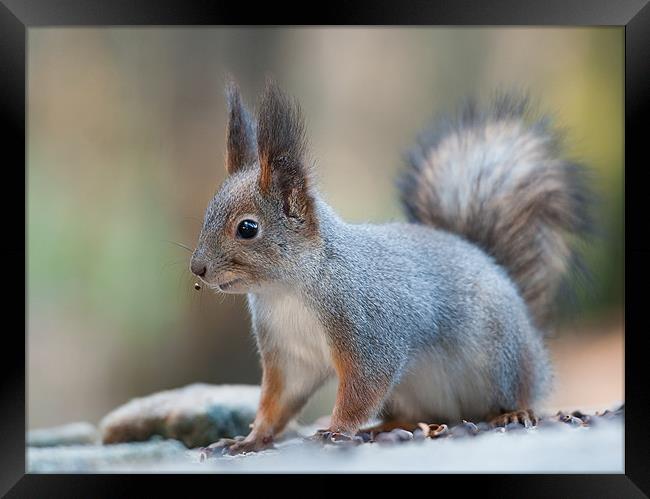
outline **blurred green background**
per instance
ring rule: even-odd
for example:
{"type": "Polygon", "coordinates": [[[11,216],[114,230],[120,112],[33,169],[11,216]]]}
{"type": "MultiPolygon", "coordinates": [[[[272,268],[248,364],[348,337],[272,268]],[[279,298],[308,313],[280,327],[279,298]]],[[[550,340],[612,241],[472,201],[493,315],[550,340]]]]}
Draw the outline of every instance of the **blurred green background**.
{"type": "MultiPolygon", "coordinates": [[[[623,185],[623,71],[624,33],[622,28],[267,28],[82,28],[29,28],[28,45],[28,426],[37,427],[77,420],[96,421],[114,407],[134,397],[196,381],[258,383],[260,372],[244,298],[194,291],[188,268],[190,254],[169,240],[193,247],[207,203],[223,179],[225,116],[223,86],[226,71],[235,75],[249,104],[253,105],[268,73],[302,102],[322,192],[344,219],[377,222],[402,218],[393,182],[402,164],[402,154],[437,111],[450,111],[467,95],[489,96],[495,88],[523,88],[568,131],[568,155],[592,166],[601,196],[596,220],[603,235],[589,249],[588,258],[594,281],[582,293],[581,311],[550,340],[561,374],[577,365],[580,352],[593,352],[584,368],[605,373],[609,388],[594,380],[592,402],[622,395],[623,185]]],[[[303,418],[310,419],[331,409],[332,384],[309,406],[303,418]]],[[[560,378],[555,404],[586,393],[560,378]]]]}

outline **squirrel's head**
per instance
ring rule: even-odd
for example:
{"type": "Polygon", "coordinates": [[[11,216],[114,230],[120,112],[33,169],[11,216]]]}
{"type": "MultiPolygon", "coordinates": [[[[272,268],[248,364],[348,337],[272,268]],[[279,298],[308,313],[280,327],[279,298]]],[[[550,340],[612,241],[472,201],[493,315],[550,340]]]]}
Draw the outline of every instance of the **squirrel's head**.
{"type": "Polygon", "coordinates": [[[226,168],[228,176],[208,206],[197,245],[191,259],[190,270],[212,288],[231,293],[245,293],[291,277],[302,260],[319,240],[317,222],[314,211],[314,202],[306,156],[306,142],[304,122],[297,102],[283,94],[271,81],[266,87],[259,104],[256,122],[252,118],[243,103],[236,85],[229,82],[226,90],[229,112],[226,141],[226,168]]]}

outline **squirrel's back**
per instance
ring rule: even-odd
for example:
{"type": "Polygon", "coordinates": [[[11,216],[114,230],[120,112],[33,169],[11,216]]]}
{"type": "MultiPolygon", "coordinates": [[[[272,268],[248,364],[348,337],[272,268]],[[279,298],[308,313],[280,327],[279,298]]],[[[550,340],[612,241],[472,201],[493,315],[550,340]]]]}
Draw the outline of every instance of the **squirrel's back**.
{"type": "Polygon", "coordinates": [[[586,171],[582,166],[563,157],[559,133],[550,126],[547,118],[534,118],[526,98],[509,95],[497,96],[487,109],[479,109],[472,101],[454,118],[439,121],[421,136],[416,147],[409,152],[409,167],[400,178],[399,185],[402,202],[410,221],[429,225],[455,233],[478,245],[504,267],[517,286],[535,321],[540,325],[545,322],[562,278],[571,268],[578,268],[579,262],[575,242],[590,229],[589,205],[590,195],[586,180],[586,171]]]}

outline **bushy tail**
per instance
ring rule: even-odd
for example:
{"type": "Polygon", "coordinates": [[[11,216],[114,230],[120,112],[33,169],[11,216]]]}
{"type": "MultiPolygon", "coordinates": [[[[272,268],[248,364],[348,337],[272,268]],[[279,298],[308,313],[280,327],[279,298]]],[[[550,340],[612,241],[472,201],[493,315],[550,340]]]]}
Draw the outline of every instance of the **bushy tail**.
{"type": "Polygon", "coordinates": [[[585,167],[562,158],[559,134],[550,128],[547,118],[532,118],[526,97],[498,96],[487,109],[481,110],[470,102],[455,119],[442,120],[422,135],[417,146],[410,151],[409,166],[400,179],[399,184],[402,202],[411,221],[427,224],[456,233],[480,246],[505,268],[518,287],[538,325],[545,323],[563,275],[578,262],[576,244],[590,229],[589,205],[590,197],[585,167]]]}

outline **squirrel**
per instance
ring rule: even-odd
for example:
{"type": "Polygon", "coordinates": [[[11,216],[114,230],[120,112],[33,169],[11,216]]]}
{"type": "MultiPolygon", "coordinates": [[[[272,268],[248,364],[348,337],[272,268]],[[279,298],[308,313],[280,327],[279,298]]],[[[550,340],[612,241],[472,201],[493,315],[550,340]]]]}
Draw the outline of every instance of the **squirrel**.
{"type": "Polygon", "coordinates": [[[247,109],[235,82],[226,84],[228,111],[225,163],[228,176],[208,206],[189,269],[210,289],[246,295],[263,372],[259,408],[248,437],[222,442],[223,451],[232,454],[266,449],[328,378],[338,376],[337,394],[329,428],[320,430],[313,438],[351,438],[370,421],[379,417],[386,426],[398,422],[485,420],[501,426],[513,421],[532,426],[537,422],[534,409],[551,389],[554,374],[543,339],[553,301],[563,278],[580,256],[575,242],[584,240],[589,228],[589,189],[586,166],[562,158],[560,135],[545,118],[532,119],[528,98],[503,94],[483,108],[471,102],[453,119],[439,120],[422,135],[408,156],[408,166],[397,182],[408,222],[354,224],[343,221],[318,193],[308,156],[305,124],[299,103],[272,81],[266,83],[255,119],[247,109]]]}

